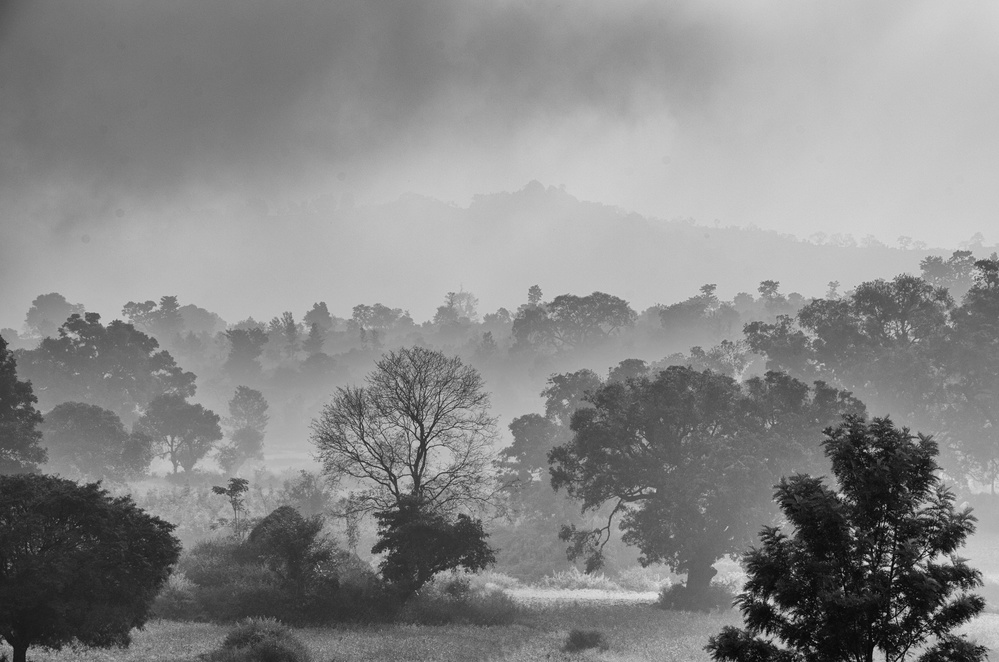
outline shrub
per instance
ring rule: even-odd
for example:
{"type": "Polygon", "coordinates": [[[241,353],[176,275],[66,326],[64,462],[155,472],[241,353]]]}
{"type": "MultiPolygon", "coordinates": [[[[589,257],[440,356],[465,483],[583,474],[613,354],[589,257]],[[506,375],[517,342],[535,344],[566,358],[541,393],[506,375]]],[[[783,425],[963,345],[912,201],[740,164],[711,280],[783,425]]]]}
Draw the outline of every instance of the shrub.
{"type": "Polygon", "coordinates": [[[188,621],[201,620],[203,615],[195,595],[196,585],[185,576],[183,572],[176,571],[171,574],[163,588],[157,596],[152,606],[150,614],[152,618],[179,621],[188,621]]]}
{"type": "Polygon", "coordinates": [[[405,622],[424,625],[466,624],[484,626],[510,625],[521,619],[524,611],[512,598],[500,589],[473,588],[469,577],[457,573],[442,573],[424,587],[407,602],[399,615],[399,619],[405,622]]]}
{"type": "Polygon", "coordinates": [[[639,592],[659,592],[670,585],[672,581],[669,574],[655,569],[638,566],[633,566],[618,573],[614,580],[622,589],[639,592]]]}
{"type": "Polygon", "coordinates": [[[238,624],[227,636],[223,642],[221,648],[205,657],[208,662],[310,662],[310,656],[305,646],[291,632],[287,627],[273,619],[245,619],[238,624]]]}
{"type": "Polygon", "coordinates": [[[665,610],[680,611],[693,611],[708,612],[714,610],[730,610],[737,591],[737,586],[730,581],[712,581],[707,590],[700,593],[693,593],[688,592],[684,583],[679,583],[665,586],[661,591],[655,606],[665,610]]]}
{"type": "Polygon", "coordinates": [[[598,631],[591,631],[574,629],[569,632],[562,650],[571,653],[593,648],[597,648],[604,652],[609,647],[603,634],[598,631]]]}
{"type": "Polygon", "coordinates": [[[543,578],[539,585],[544,588],[577,590],[582,589],[590,589],[614,591],[620,591],[622,587],[602,573],[584,573],[575,568],[571,570],[558,572],[543,578]]]}

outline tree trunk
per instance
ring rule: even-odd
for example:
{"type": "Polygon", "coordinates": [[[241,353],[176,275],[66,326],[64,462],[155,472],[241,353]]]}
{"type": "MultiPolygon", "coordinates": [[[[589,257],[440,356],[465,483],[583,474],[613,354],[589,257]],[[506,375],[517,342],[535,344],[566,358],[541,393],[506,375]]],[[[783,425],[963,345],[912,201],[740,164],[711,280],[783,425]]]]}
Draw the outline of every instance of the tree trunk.
{"type": "Polygon", "coordinates": [[[718,573],[713,567],[713,560],[709,555],[705,555],[700,558],[691,562],[686,576],[685,593],[686,602],[692,608],[696,609],[709,608],[706,602],[710,581],[718,573]]]}
{"type": "Polygon", "coordinates": [[[12,662],[26,662],[26,655],[28,648],[28,644],[19,645],[11,643],[11,647],[12,645],[13,655],[12,662]]]}

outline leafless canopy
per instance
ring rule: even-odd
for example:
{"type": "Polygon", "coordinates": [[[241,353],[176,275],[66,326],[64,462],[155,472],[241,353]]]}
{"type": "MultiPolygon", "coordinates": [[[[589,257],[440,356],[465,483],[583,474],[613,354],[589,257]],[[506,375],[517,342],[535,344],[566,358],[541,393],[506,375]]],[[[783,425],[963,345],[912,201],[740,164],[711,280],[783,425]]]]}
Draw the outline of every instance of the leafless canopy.
{"type": "Polygon", "coordinates": [[[416,496],[435,509],[446,511],[483,505],[490,495],[488,478],[496,420],[488,415],[489,396],[477,371],[456,358],[417,346],[390,352],[377,361],[376,369],[366,377],[366,386],[340,388],[312,425],[312,439],[326,474],[334,478],[350,476],[367,485],[358,502],[366,510],[380,510],[394,506],[403,496],[416,496]]]}

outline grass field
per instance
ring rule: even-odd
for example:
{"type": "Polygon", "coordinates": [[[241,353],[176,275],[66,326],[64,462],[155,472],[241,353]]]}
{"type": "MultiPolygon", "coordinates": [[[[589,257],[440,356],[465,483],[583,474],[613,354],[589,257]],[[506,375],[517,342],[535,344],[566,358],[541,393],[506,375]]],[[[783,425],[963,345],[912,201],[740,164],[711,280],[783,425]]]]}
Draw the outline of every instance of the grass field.
{"type": "MultiPolygon", "coordinates": [[[[296,632],[312,652],[314,662],[350,662],[398,661],[459,662],[485,660],[504,662],[533,662],[539,660],[598,660],[610,662],[695,662],[709,659],[703,649],[708,637],[727,624],[739,624],[737,611],[706,614],[661,611],[630,595],[600,597],[588,593],[584,599],[574,599],[572,590],[556,595],[550,592],[529,599],[522,624],[495,627],[390,625],[384,626],[304,629],[296,632]],[[560,651],[570,629],[602,631],[609,644],[608,649],[569,654],[560,651]]],[[[57,653],[40,649],[29,651],[29,662],[195,662],[199,655],[217,648],[228,628],[213,625],[155,621],[136,634],[131,648],[124,650],[65,649],[57,653]]],[[[977,641],[999,652],[999,614],[989,613],[972,623],[966,630],[977,641]]]]}

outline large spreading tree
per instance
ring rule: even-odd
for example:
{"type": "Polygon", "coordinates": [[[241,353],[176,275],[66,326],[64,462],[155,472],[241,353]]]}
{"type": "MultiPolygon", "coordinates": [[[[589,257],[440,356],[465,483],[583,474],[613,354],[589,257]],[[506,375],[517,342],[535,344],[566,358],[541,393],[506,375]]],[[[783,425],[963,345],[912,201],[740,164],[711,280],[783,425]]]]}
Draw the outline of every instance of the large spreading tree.
{"type": "Polygon", "coordinates": [[[0,635],[13,649],[13,662],[25,662],[29,646],[58,648],[73,642],[102,647],[128,645],[131,629],[143,626],[148,617],[150,606],[179,556],[181,545],[171,533],[175,526],[141,511],[129,497],[112,497],[96,483],[80,485],[72,481],[47,475],[26,474],[0,477],[0,635]]]}
{"type": "Polygon", "coordinates": [[[971,592],[981,584],[981,574],[955,555],[975,528],[970,509],[956,510],[953,493],[940,482],[936,443],[924,435],[914,436],[885,417],[869,422],[854,416],[827,432],[824,444],[837,485],[829,487],[822,478],[800,474],[780,480],[775,496],[789,526],[763,528],[760,545],[744,556],[748,579],[737,601],[747,628],[727,627],[706,646],[714,660],[737,662],[804,662],[812,660],[873,661],[876,657],[891,662],[977,662],[986,659],[986,650],[951,632],[984,610],[985,600],[971,592]]]}
{"type": "Polygon", "coordinates": [[[42,433],[37,429],[43,418],[34,406],[37,401],[30,383],[19,379],[17,373],[17,363],[12,353],[8,351],[6,341],[0,336],[0,474],[24,473],[37,471],[40,464],[46,462],[46,451],[40,444],[42,433]]]}
{"type": "Polygon", "coordinates": [[[614,519],[620,516],[624,542],[640,547],[642,564],[664,563],[687,576],[684,604],[698,606],[715,572],[712,564],[722,557],[740,552],[754,538],[756,522],[772,517],[768,489],[783,472],[813,468],[821,453],[804,442],[848,412],[863,412],[863,405],[849,395],[817,382],[812,388],[779,372],[741,384],[726,376],[674,365],[653,376],[609,382],[586,398],[591,406],[578,409],[571,419],[572,440],[550,451],[552,486],[581,501],[583,510],[595,511],[608,503],[612,509],[604,525],[590,531],[564,527],[561,537],[571,543],[570,556],[586,556],[588,571],[601,567],[603,547],[610,538],[614,519]]]}

